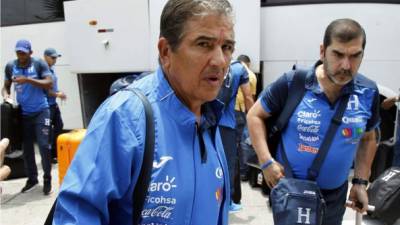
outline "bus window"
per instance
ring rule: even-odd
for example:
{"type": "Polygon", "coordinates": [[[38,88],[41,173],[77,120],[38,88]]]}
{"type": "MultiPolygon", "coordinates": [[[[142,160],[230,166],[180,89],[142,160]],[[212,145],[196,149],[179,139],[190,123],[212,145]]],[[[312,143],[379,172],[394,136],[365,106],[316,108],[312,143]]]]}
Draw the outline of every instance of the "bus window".
{"type": "Polygon", "coordinates": [[[68,0],[2,0],[1,5],[1,26],[7,26],[28,24],[60,21],[64,21],[64,15],[63,2],[68,0]]]}

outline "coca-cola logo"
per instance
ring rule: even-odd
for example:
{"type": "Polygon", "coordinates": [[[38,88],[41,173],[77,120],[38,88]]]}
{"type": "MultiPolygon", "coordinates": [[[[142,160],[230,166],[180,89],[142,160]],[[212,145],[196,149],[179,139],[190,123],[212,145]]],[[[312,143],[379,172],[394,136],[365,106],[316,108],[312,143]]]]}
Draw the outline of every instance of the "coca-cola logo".
{"type": "Polygon", "coordinates": [[[149,208],[142,210],[142,212],[141,214],[143,218],[147,218],[150,217],[155,218],[170,219],[172,214],[172,209],[173,211],[174,207],[163,206],[159,206],[155,208],[149,208]]]}

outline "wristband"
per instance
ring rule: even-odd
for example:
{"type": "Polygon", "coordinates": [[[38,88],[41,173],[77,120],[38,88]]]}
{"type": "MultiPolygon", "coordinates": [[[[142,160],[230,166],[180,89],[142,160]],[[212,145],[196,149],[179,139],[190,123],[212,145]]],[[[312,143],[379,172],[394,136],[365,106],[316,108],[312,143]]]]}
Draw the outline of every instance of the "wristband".
{"type": "Polygon", "coordinates": [[[275,162],[276,161],[272,158],[270,159],[261,165],[260,164],[260,169],[263,170],[264,170],[270,166],[271,164],[275,162]]]}
{"type": "Polygon", "coordinates": [[[352,184],[364,185],[367,186],[368,184],[368,180],[366,180],[359,178],[353,178],[352,180],[352,184]]]}

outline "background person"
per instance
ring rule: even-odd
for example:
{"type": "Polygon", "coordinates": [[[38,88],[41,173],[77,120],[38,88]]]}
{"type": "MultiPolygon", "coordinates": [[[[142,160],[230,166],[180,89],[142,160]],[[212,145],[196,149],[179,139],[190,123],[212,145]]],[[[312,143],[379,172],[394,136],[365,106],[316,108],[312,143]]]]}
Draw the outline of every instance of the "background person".
{"type": "Polygon", "coordinates": [[[363,58],[366,39],[364,29],[355,21],[351,19],[339,19],[330,23],[325,32],[323,43],[320,47],[320,59],[307,73],[305,95],[290,118],[286,128],[282,133],[282,141],[278,148],[278,153],[275,161],[268,148],[266,140],[266,129],[264,120],[282,109],[284,104],[281,100],[282,92],[286,91],[293,76],[293,72],[287,72],[274,83],[270,85],[249,112],[247,117],[250,134],[253,145],[257,153],[260,164],[264,165],[263,173],[268,185],[273,188],[285,175],[280,152],[284,148],[295,177],[301,179],[307,179],[307,173],[315,157],[326,134],[329,124],[325,122],[330,120],[340,102],[346,95],[350,96],[343,118],[316,180],[326,202],[327,206],[323,219],[323,225],[340,225],[344,214],[348,183],[347,179],[355,156],[355,164],[353,184],[350,190],[349,199],[354,202],[350,207],[362,212],[366,211],[368,204],[368,197],[366,191],[371,166],[376,150],[376,142],[374,129],[379,125],[379,94],[375,83],[357,72],[363,58]],[[363,205],[362,209],[355,208],[355,202],[359,202],[363,205]]]}
{"type": "Polygon", "coordinates": [[[62,133],[63,126],[63,122],[60,110],[56,100],[57,97],[62,101],[66,100],[67,96],[63,92],[58,89],[58,78],[55,72],[54,67],[58,57],[61,57],[54,48],[47,48],[44,52],[44,59],[47,63],[52,76],[53,83],[52,88],[47,91],[47,98],[50,110],[51,129],[50,134],[51,153],[52,163],[57,163],[57,139],[58,135],[62,133]]]}
{"type": "Polygon", "coordinates": [[[246,67],[241,62],[232,62],[230,66],[230,87],[231,91],[229,101],[227,105],[225,105],[221,119],[219,123],[221,132],[221,136],[228,165],[230,177],[231,191],[231,195],[232,201],[230,207],[230,211],[234,212],[243,209],[240,203],[241,199],[240,169],[239,166],[239,157],[237,147],[236,126],[235,109],[235,105],[237,93],[240,87],[244,96],[245,108],[247,112],[254,103],[251,93],[248,74],[246,67]]]}
{"type": "Polygon", "coordinates": [[[15,50],[18,59],[8,62],[5,68],[5,74],[4,85],[2,90],[2,94],[5,100],[10,98],[10,94],[11,84],[14,83],[15,90],[17,98],[17,102],[21,108],[22,113],[23,135],[23,155],[26,173],[28,177],[26,184],[20,192],[25,192],[29,191],[38,184],[38,173],[35,159],[34,146],[35,137],[39,147],[41,158],[41,162],[44,172],[43,178],[44,180],[43,191],[46,196],[51,192],[51,165],[50,160],[51,156],[49,143],[50,121],[50,116],[49,107],[45,93],[52,85],[51,74],[47,65],[43,60],[31,57],[32,54],[31,43],[27,40],[22,39],[17,42],[15,50]]]}
{"type": "MultiPolygon", "coordinates": [[[[239,159],[240,177],[241,181],[248,181],[248,168],[247,164],[248,156],[248,150],[242,148],[241,145],[243,134],[243,129],[247,126],[246,117],[246,112],[245,101],[244,96],[240,87],[237,93],[235,107],[236,129],[236,143],[238,151],[239,159]]],[[[253,71],[250,70],[251,63],[250,58],[246,55],[239,55],[236,59],[244,65],[248,73],[251,94],[254,100],[256,95],[257,87],[257,78],[253,71]]]]}

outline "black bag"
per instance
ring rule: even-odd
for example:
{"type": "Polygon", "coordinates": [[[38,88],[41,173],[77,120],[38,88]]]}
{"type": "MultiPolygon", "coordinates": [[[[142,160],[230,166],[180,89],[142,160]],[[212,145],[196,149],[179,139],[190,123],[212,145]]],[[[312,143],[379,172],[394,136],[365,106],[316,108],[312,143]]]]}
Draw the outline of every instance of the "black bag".
{"type": "Polygon", "coordinates": [[[391,167],[393,159],[393,152],[394,148],[392,144],[387,141],[383,141],[385,142],[380,143],[377,149],[371,168],[371,174],[369,180],[371,182],[372,182],[378,178],[385,170],[391,167]]]}
{"type": "Polygon", "coordinates": [[[1,139],[4,138],[8,138],[10,141],[8,148],[7,146],[6,154],[11,153],[15,150],[22,150],[22,121],[21,115],[20,108],[14,105],[7,102],[3,102],[1,105],[1,139]]]}
{"type": "Polygon", "coordinates": [[[7,180],[12,179],[26,177],[24,162],[23,155],[23,151],[21,150],[15,150],[11,152],[4,155],[4,165],[10,166],[11,172],[7,178],[7,180]]]}
{"type": "MultiPolygon", "coordinates": [[[[133,201],[132,214],[132,225],[137,225],[141,220],[141,214],[144,204],[146,196],[148,192],[148,188],[151,180],[151,174],[153,166],[154,151],[155,139],[155,132],[153,112],[151,105],[147,98],[141,91],[137,89],[126,88],[122,90],[124,90],[133,92],[141,101],[143,103],[145,112],[146,126],[145,143],[143,159],[138,179],[133,191],[132,197],[133,201]]],[[[53,220],[55,208],[57,199],[56,199],[45,221],[44,225],[51,225],[53,220]]]]}
{"type": "Polygon", "coordinates": [[[374,218],[378,218],[383,221],[389,225],[395,224],[396,220],[400,219],[400,167],[391,167],[382,174],[371,184],[367,190],[369,200],[369,204],[375,206],[375,210],[369,215],[374,218]]]}
{"type": "Polygon", "coordinates": [[[272,189],[271,194],[272,206],[274,222],[275,225],[288,225],[301,224],[318,225],[322,224],[322,219],[325,212],[326,205],[317,183],[314,181],[304,180],[289,178],[281,178],[278,184],[272,189]]]}

